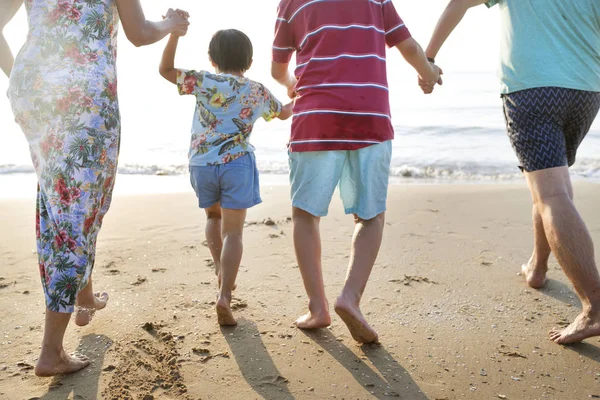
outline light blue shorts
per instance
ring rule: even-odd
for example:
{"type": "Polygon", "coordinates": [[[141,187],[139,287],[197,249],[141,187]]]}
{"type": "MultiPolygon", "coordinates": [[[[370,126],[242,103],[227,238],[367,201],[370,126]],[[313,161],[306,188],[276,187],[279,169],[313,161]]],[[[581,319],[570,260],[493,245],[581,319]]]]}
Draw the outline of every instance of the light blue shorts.
{"type": "Polygon", "coordinates": [[[190,179],[197,196],[200,208],[208,208],[219,202],[222,208],[231,209],[245,209],[250,208],[262,202],[260,195],[259,175],[254,154],[250,152],[243,156],[227,163],[214,166],[190,166],[190,179]]]}
{"type": "Polygon", "coordinates": [[[290,152],[289,157],[292,205],[318,217],[326,216],[335,189],[338,185],[346,214],[355,214],[363,220],[369,220],[386,211],[386,206],[392,148],[391,140],[379,144],[352,151],[290,152]]]}

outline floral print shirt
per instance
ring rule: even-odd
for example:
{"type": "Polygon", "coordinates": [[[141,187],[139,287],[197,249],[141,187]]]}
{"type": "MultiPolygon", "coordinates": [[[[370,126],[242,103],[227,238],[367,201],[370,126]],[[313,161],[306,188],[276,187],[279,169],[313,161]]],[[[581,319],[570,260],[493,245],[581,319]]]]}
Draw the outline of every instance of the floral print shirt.
{"type": "Polygon", "coordinates": [[[195,95],[197,102],[192,127],[192,135],[189,156],[190,166],[202,166],[217,165],[227,163],[255,150],[249,142],[254,123],[261,117],[268,121],[274,119],[281,113],[282,105],[263,85],[243,77],[226,74],[215,74],[204,71],[177,70],[177,84],[180,95],[195,95]]]}

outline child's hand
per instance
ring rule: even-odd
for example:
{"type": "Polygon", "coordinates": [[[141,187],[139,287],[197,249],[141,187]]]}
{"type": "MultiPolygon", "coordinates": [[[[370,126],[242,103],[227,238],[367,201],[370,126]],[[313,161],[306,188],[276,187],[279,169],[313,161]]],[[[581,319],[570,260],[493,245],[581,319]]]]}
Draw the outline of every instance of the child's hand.
{"type": "Polygon", "coordinates": [[[171,33],[177,36],[184,36],[187,32],[188,27],[190,23],[189,23],[188,19],[190,14],[182,10],[177,10],[169,9],[163,19],[172,20],[173,26],[171,33]]]}

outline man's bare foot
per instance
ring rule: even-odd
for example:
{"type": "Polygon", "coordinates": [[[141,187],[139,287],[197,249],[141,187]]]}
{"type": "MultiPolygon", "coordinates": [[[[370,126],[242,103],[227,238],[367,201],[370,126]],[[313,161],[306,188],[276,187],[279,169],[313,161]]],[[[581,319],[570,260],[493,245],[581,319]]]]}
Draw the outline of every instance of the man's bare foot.
{"type": "Polygon", "coordinates": [[[76,308],[75,323],[79,326],[84,326],[88,325],[91,321],[96,311],[104,309],[106,306],[109,298],[108,293],[105,292],[101,293],[94,293],[93,303],[87,304],[78,304],[76,308]]]}
{"type": "Polygon", "coordinates": [[[46,356],[42,353],[35,367],[35,374],[40,377],[49,377],[59,375],[70,374],[81,370],[87,367],[91,363],[87,357],[80,355],[69,355],[62,350],[59,355],[53,357],[51,356],[46,356]]]}
{"type": "Polygon", "coordinates": [[[549,338],[557,344],[568,344],[580,342],[589,337],[600,336],[600,316],[593,318],[582,313],[569,326],[562,330],[554,329],[549,332],[549,338]]]}
{"type": "Polygon", "coordinates": [[[546,276],[548,269],[547,263],[542,265],[536,265],[532,258],[527,264],[523,264],[521,268],[521,273],[525,278],[528,285],[533,288],[536,289],[542,288],[545,284],[547,280],[546,276]]]}
{"type": "Polygon", "coordinates": [[[230,302],[223,298],[219,298],[216,305],[216,309],[218,320],[219,326],[236,326],[237,322],[233,315],[231,311],[230,302]]]}
{"type": "Polygon", "coordinates": [[[336,312],[342,319],[347,326],[353,338],[360,343],[379,343],[378,339],[378,335],[370,326],[357,306],[354,306],[350,303],[341,297],[336,300],[334,308],[336,312]]]}
{"type": "Polygon", "coordinates": [[[331,318],[328,312],[320,313],[312,313],[310,310],[307,314],[300,317],[295,321],[295,325],[300,329],[306,329],[304,330],[315,329],[319,329],[328,327],[331,323],[331,318]]]}

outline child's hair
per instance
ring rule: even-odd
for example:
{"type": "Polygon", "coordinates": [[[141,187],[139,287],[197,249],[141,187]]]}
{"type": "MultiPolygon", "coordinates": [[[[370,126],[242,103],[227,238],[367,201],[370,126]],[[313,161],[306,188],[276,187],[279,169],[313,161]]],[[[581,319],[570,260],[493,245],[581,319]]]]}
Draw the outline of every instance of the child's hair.
{"type": "Polygon", "coordinates": [[[247,35],[240,31],[235,29],[217,31],[213,36],[209,46],[209,56],[221,72],[244,72],[248,70],[252,64],[253,52],[253,48],[252,43],[247,35]]]}

